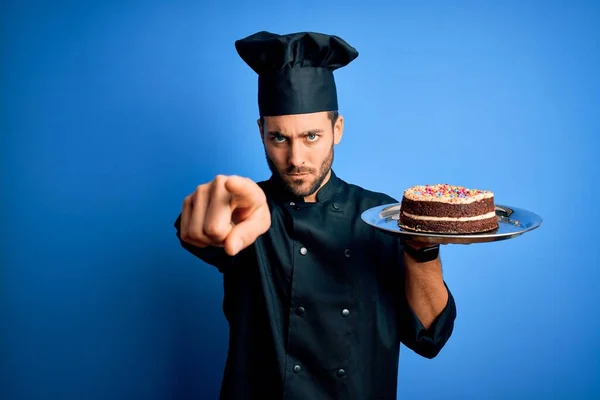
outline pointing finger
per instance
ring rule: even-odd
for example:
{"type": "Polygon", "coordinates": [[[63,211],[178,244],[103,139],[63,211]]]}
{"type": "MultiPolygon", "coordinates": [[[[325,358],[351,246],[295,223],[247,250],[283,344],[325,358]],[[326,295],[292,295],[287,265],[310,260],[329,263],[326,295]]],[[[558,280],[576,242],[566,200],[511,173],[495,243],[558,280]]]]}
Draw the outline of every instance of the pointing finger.
{"type": "Polygon", "coordinates": [[[247,178],[236,176],[230,176],[225,183],[225,187],[232,197],[231,200],[232,209],[241,208],[248,208],[250,212],[266,202],[266,200],[263,190],[254,182],[247,178]]]}

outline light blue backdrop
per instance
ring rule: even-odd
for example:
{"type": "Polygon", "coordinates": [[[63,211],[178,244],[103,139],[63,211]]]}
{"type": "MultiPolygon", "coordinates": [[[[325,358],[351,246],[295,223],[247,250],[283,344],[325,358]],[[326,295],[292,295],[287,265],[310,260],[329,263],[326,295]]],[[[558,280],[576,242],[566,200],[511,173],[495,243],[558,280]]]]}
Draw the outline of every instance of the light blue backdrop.
{"type": "Polygon", "coordinates": [[[172,226],[185,195],[218,173],[245,175],[260,181],[269,175],[256,129],[256,77],[235,53],[234,40],[263,29],[279,32],[314,30],[338,34],[360,50],[359,59],[337,74],[341,112],[346,116],[346,133],[336,152],[335,171],[345,180],[398,197],[407,185],[446,182],[495,190],[499,203],[527,208],[544,216],[544,227],[516,240],[473,246],[446,246],[443,250],[445,276],[459,306],[455,334],[437,359],[425,360],[402,348],[398,392],[403,399],[600,398],[600,355],[598,223],[598,137],[600,121],[600,8],[592,2],[543,1],[422,3],[396,2],[279,2],[275,3],[187,2],[30,2],[13,0],[2,2],[1,220],[2,374],[0,398],[35,400],[212,399],[217,397],[227,346],[227,326],[221,314],[221,276],[179,248],[172,226]]]}

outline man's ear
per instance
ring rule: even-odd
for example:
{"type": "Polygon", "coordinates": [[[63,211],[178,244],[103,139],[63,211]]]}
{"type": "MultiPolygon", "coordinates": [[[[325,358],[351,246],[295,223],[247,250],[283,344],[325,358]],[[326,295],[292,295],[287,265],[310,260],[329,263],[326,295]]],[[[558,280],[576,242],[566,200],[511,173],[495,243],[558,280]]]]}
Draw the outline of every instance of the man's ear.
{"type": "Polygon", "coordinates": [[[261,123],[261,118],[257,119],[257,123],[261,140],[263,142],[264,142],[263,127],[261,123]]]}
{"type": "Polygon", "coordinates": [[[341,140],[343,135],[344,127],[344,119],[342,115],[340,114],[337,119],[333,126],[334,138],[334,144],[337,145],[341,140]]]}

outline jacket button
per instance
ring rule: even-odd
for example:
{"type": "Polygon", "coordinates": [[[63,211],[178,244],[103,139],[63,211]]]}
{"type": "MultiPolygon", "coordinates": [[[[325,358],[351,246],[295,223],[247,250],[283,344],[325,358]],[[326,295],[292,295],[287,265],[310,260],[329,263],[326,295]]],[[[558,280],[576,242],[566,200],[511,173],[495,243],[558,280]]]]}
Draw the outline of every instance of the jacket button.
{"type": "Polygon", "coordinates": [[[348,309],[344,309],[341,311],[341,315],[345,317],[349,316],[350,312],[348,309]]]}
{"type": "Polygon", "coordinates": [[[293,372],[295,373],[299,373],[301,370],[301,366],[299,365],[295,365],[293,368],[293,372]]]}
{"type": "Polygon", "coordinates": [[[303,315],[305,314],[305,308],[301,306],[296,309],[297,314],[302,316],[303,315]]]}
{"type": "Polygon", "coordinates": [[[300,254],[305,255],[307,254],[307,249],[304,247],[303,246],[300,250],[300,254]]]}
{"type": "Polygon", "coordinates": [[[337,374],[338,377],[342,377],[346,375],[346,373],[344,369],[338,369],[336,374],[337,374]]]}
{"type": "Polygon", "coordinates": [[[349,258],[351,254],[351,251],[348,249],[347,248],[344,252],[345,256],[349,258]]]}
{"type": "Polygon", "coordinates": [[[336,210],[339,210],[340,207],[339,206],[337,203],[333,203],[332,207],[336,210]]]}

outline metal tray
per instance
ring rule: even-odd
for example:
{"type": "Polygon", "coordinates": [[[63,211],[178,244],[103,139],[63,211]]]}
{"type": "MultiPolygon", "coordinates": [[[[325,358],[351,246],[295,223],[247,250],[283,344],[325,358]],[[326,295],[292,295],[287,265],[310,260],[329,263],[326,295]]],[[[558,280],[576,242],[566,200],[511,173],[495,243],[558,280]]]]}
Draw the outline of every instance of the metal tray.
{"type": "Polygon", "coordinates": [[[435,244],[467,244],[491,242],[515,238],[527,232],[534,230],[542,225],[543,219],[538,215],[530,211],[511,206],[501,205],[496,205],[496,213],[499,224],[499,229],[490,232],[471,234],[437,234],[422,232],[415,232],[403,229],[397,225],[400,212],[400,203],[393,203],[372,208],[363,212],[361,218],[366,223],[385,232],[414,240],[435,244]]]}

